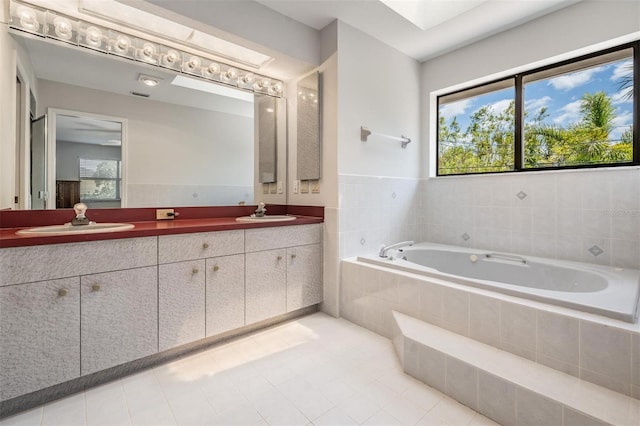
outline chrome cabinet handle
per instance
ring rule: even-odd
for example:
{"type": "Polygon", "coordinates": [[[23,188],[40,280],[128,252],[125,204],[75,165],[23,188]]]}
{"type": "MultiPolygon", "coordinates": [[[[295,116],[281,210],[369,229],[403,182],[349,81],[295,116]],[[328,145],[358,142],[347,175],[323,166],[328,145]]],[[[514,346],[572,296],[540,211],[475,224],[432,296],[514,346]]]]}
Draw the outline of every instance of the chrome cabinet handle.
{"type": "Polygon", "coordinates": [[[202,246],[203,249],[207,249],[209,248],[209,244],[207,243],[203,243],[202,246]]]}
{"type": "Polygon", "coordinates": [[[63,297],[67,295],[68,293],[68,289],[64,288],[62,288],[58,290],[58,295],[59,297],[63,297]]]}
{"type": "Polygon", "coordinates": [[[291,254],[291,259],[295,259],[296,258],[296,254],[291,254]]]}
{"type": "Polygon", "coordinates": [[[101,285],[99,284],[93,284],[91,287],[92,291],[96,292],[101,290],[101,285]]]}
{"type": "Polygon", "coordinates": [[[282,256],[280,255],[278,256],[277,257],[278,262],[279,261],[282,260],[282,256]]]}
{"type": "Polygon", "coordinates": [[[196,268],[193,268],[192,270],[192,274],[194,275],[198,273],[200,271],[196,268]]]}
{"type": "Polygon", "coordinates": [[[217,265],[216,264],[213,268],[213,270],[214,272],[219,270],[221,268],[217,265]]]}

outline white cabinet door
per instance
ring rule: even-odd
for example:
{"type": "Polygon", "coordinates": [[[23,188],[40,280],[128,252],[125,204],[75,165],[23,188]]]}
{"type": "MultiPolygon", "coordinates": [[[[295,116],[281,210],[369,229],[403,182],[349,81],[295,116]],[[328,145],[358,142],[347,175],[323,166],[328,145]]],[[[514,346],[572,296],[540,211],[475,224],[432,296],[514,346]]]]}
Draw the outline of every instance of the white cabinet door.
{"type": "Polygon", "coordinates": [[[150,355],[158,352],[158,315],[157,266],[81,276],[81,374],[86,375],[150,355]]]}
{"type": "Polygon", "coordinates": [[[323,297],[322,282],[322,265],[321,244],[314,244],[312,245],[294,247],[287,249],[287,313],[298,309],[316,304],[321,302],[323,297]]]}
{"type": "Polygon", "coordinates": [[[235,255],[206,259],[206,337],[212,336],[245,326],[245,255],[235,255]]]}
{"type": "Polygon", "coordinates": [[[205,332],[205,260],[200,260],[159,265],[159,350],[161,351],[204,338],[205,332]]]}
{"type": "Polygon", "coordinates": [[[286,313],[286,249],[279,249],[246,254],[246,325],[251,324],[286,313]]]}
{"type": "Polygon", "coordinates": [[[75,277],[4,287],[0,288],[0,400],[5,400],[76,378],[80,376],[80,288],[79,277],[75,277]]]}

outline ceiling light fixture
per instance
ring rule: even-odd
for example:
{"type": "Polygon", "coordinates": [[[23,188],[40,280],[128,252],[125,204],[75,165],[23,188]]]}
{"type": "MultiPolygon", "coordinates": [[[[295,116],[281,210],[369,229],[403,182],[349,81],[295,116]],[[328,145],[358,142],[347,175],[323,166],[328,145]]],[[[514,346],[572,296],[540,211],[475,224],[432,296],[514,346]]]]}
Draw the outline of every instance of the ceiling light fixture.
{"type": "Polygon", "coordinates": [[[108,20],[117,24],[121,24],[189,45],[229,60],[257,68],[261,67],[273,59],[269,56],[189,27],[129,5],[114,1],[109,2],[102,0],[82,0],[79,7],[80,11],[108,20]]]}
{"type": "Polygon", "coordinates": [[[149,87],[154,87],[160,84],[161,78],[149,76],[148,75],[140,74],[138,77],[138,81],[145,85],[149,87]]]}
{"type": "MultiPolygon", "coordinates": [[[[54,11],[17,0],[10,0],[10,30],[15,34],[24,35],[25,32],[52,41],[63,42],[66,47],[88,48],[99,52],[172,70],[178,73],[190,74],[206,80],[276,97],[283,97],[283,85],[280,81],[226,64],[171,47],[129,34],[123,31],[111,29],[94,23],[70,17],[54,11]]],[[[96,2],[109,4],[118,2],[96,2]]]]}

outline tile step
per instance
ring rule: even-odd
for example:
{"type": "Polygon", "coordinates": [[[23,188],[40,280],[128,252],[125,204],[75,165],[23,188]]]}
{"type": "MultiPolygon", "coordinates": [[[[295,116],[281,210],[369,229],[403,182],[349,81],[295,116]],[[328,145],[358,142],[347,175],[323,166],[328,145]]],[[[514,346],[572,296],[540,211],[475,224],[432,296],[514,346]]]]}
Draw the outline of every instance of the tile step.
{"type": "Polygon", "coordinates": [[[477,341],[394,311],[393,316],[397,326],[393,341],[405,372],[503,425],[519,425],[523,424],[581,426],[610,424],[640,426],[640,400],[632,398],[477,341]]]}

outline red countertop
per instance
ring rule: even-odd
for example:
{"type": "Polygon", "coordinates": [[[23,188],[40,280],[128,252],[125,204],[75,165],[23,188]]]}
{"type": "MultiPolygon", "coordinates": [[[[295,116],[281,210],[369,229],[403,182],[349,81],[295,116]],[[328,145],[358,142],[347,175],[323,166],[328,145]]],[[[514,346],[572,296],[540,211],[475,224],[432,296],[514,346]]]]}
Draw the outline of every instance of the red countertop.
{"type": "Polygon", "coordinates": [[[207,207],[177,207],[173,209],[180,215],[175,219],[163,220],[155,220],[155,208],[111,209],[97,209],[87,211],[87,217],[94,222],[118,222],[134,224],[134,228],[115,232],[69,235],[36,236],[30,235],[16,235],[17,230],[36,226],[59,225],[69,222],[75,215],[72,209],[25,211],[0,211],[0,248],[105,240],[189,233],[286,226],[320,223],[324,222],[324,208],[312,206],[267,205],[268,214],[280,215],[287,214],[296,216],[296,220],[281,222],[256,223],[238,222],[234,218],[251,215],[257,206],[207,207]]]}

